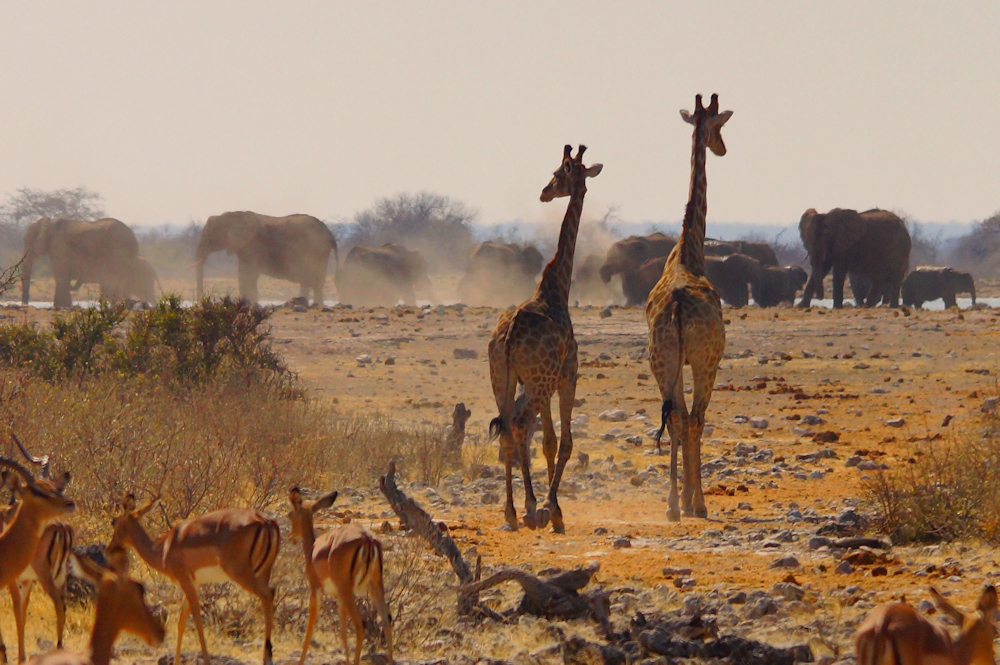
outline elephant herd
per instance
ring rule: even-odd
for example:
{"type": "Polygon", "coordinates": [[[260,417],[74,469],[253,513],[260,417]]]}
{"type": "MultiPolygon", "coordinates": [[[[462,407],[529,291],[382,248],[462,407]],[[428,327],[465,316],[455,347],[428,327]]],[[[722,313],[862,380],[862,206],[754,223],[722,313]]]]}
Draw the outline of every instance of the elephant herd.
{"type": "MultiPolygon", "coordinates": [[[[849,279],[857,306],[896,305],[922,306],[926,302],[942,298],[947,308],[956,305],[956,294],[969,292],[975,304],[975,286],[971,275],[950,268],[921,266],[906,275],[912,243],[904,221],[893,213],[876,209],[863,212],[838,208],[822,214],[811,208],[799,219],[800,236],[809,256],[811,274],[797,266],[779,266],[775,251],[764,242],[706,240],[706,273],[724,302],[734,307],[748,306],[751,298],[761,308],[793,303],[801,290],[801,307],[824,295],[823,279],[833,271],[833,307],[843,306],[845,279],[849,279]]],[[[197,297],[203,295],[205,259],[222,250],[236,257],[240,296],[256,302],[260,274],[300,284],[300,296],[322,304],[330,254],[337,265],[337,243],[325,223],[307,214],[273,217],[250,212],[229,212],[208,218],[195,249],[197,297]]],[[[22,302],[28,303],[33,265],[42,256],[49,257],[56,286],[53,304],[58,307],[70,306],[73,292],[85,283],[99,284],[102,299],[155,302],[157,277],[151,263],[140,255],[137,239],[130,228],[114,218],[89,221],[42,218],[28,226],[24,238],[25,253],[22,265],[22,302]]],[[[426,262],[419,252],[389,242],[379,247],[353,246],[336,272],[335,282],[341,302],[369,306],[414,305],[418,297],[432,302],[437,300],[426,262]]],[[[572,284],[575,299],[605,302],[617,299],[610,282],[617,277],[626,306],[642,306],[659,277],[677,240],[662,233],[631,237],[615,242],[603,257],[592,253],[580,262],[572,284]]],[[[535,246],[484,242],[477,246],[467,260],[466,272],[457,284],[459,300],[467,305],[505,307],[531,297],[544,257],[535,246]]]]}

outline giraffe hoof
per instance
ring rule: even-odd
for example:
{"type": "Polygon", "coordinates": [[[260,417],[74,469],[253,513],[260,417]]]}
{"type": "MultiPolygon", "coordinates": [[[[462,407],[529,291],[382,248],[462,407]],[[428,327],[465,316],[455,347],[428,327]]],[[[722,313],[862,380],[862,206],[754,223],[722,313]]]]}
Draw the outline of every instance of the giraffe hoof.
{"type": "Polygon", "coordinates": [[[525,526],[531,530],[535,530],[538,526],[536,520],[536,513],[532,512],[533,513],[525,513],[523,517],[523,521],[525,526]]]}
{"type": "Polygon", "coordinates": [[[708,513],[707,508],[701,508],[695,510],[693,516],[697,518],[706,519],[708,518],[708,513]]]}
{"type": "Polygon", "coordinates": [[[544,508],[537,511],[536,516],[536,521],[538,528],[545,528],[548,524],[550,520],[551,516],[551,512],[549,508],[544,508]]]}
{"type": "Polygon", "coordinates": [[[669,522],[680,522],[681,519],[681,515],[679,510],[675,508],[672,508],[667,510],[667,518],[669,522]]]}

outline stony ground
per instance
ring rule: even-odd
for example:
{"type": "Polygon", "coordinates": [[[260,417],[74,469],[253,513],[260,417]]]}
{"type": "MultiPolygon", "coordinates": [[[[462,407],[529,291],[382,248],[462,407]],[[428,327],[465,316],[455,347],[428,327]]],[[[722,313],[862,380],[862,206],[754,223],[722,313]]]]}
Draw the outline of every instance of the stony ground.
{"type": "MultiPolygon", "coordinates": [[[[709,518],[666,522],[667,456],[656,456],[651,435],[657,427],[660,401],[645,358],[646,326],[641,309],[576,308],[572,311],[582,366],[573,416],[574,454],[561,489],[566,535],[522,528],[516,533],[501,532],[503,485],[495,444],[485,443],[488,421],[496,415],[485,348],[499,310],[441,306],[434,308],[277,310],[273,319],[274,340],[314,395],[353,411],[380,410],[400,420],[444,428],[457,401],[472,409],[466,455],[483,462],[475,478],[456,471],[433,488],[411,483],[404,488],[451,528],[466,556],[482,555],[484,566],[514,565],[537,571],[601,563],[595,581],[612,589],[613,617],[624,622],[637,610],[712,613],[722,629],[781,645],[820,639],[849,656],[854,625],[872,605],[903,595],[915,602],[925,598],[928,583],[967,607],[983,584],[1000,574],[993,552],[970,544],[882,550],[846,549],[840,538],[863,533],[871,507],[864,502],[864,484],[881,468],[903,466],[921,450],[978,428],[982,401],[997,392],[997,312],[988,308],[958,312],[905,312],[897,310],[726,309],[727,348],[707,418],[702,467],[709,518]]],[[[534,663],[562,657],[548,648],[554,638],[534,623],[522,622],[517,640],[502,631],[484,630],[476,647],[443,633],[406,657],[444,657],[463,652],[534,663]]],[[[375,488],[356,488],[351,509],[377,527],[389,508],[375,488]]],[[[536,495],[545,496],[544,460],[534,459],[536,495]]],[[[319,663],[338,650],[332,635],[314,655],[319,663]]],[[[518,480],[514,501],[520,512],[524,497],[518,480]]],[[[9,644],[14,627],[2,622],[9,644]]]]}

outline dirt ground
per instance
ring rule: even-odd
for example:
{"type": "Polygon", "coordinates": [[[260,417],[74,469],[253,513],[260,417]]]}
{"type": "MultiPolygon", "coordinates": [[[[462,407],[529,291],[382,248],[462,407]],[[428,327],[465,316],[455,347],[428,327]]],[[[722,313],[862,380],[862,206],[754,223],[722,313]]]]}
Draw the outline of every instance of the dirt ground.
{"type": "MultiPolygon", "coordinates": [[[[997,393],[998,312],[990,308],[929,312],[877,309],[725,309],[727,344],[708,414],[702,456],[709,519],[666,520],[667,455],[656,456],[650,432],[658,427],[660,399],[645,356],[647,329],[642,309],[573,308],[572,312],[581,364],[573,421],[574,453],[560,494],[567,530],[562,536],[542,530],[501,531],[503,484],[497,476],[496,443],[486,443],[488,423],[496,414],[485,350],[500,310],[441,306],[434,308],[276,310],[272,320],[274,342],[314,395],[352,411],[379,410],[399,420],[445,428],[457,401],[472,409],[467,446],[495,470],[479,478],[465,478],[434,488],[407,487],[438,518],[449,524],[464,550],[482,555],[484,565],[515,565],[537,570],[601,563],[595,582],[656,597],[677,606],[687,594],[731,600],[742,633],[775,643],[803,642],[825,630],[849,653],[852,626],[872,605],[904,594],[912,600],[925,598],[929,581],[963,607],[970,605],[982,584],[1000,574],[990,550],[967,544],[921,548],[894,548],[889,558],[838,570],[840,551],[810,541],[822,525],[851,524],[871,509],[863,501],[863,484],[879,466],[900,467],[922,449],[977,428],[982,398],[997,393]],[[733,602],[734,593],[773,590],[791,574],[804,591],[803,599],[778,599],[778,610],[753,618],[733,602]]],[[[374,526],[388,507],[374,491],[364,503],[374,526]]],[[[533,463],[540,505],[545,494],[544,460],[539,452],[533,463]]],[[[262,298],[298,295],[286,288],[262,286],[262,298]]],[[[14,635],[11,621],[2,622],[9,645],[14,635]]],[[[514,504],[521,513],[524,494],[517,488],[514,504]]],[[[46,316],[25,309],[7,316],[46,316]]],[[[172,650],[172,626],[162,653],[172,650]]]]}

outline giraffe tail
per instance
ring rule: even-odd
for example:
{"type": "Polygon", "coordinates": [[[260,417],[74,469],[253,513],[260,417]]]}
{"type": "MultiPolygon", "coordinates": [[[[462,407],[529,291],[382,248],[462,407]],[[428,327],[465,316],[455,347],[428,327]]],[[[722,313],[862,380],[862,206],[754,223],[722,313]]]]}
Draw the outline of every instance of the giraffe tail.
{"type": "Polygon", "coordinates": [[[676,406],[673,396],[675,387],[682,377],[684,356],[681,318],[682,302],[687,294],[682,290],[677,290],[671,296],[671,301],[668,306],[667,310],[676,329],[678,354],[677,363],[677,373],[669,391],[665,391],[668,396],[663,400],[661,408],[661,425],[657,432],[656,437],[657,452],[661,451],[661,439],[670,418],[676,406]]]}
{"type": "Polygon", "coordinates": [[[516,313],[508,328],[507,333],[502,342],[505,350],[504,357],[502,382],[504,386],[504,399],[499,411],[499,415],[490,422],[489,432],[492,439],[502,435],[511,435],[511,422],[514,416],[518,378],[512,367],[511,340],[513,338],[512,333],[517,324],[518,315],[516,313]]]}

